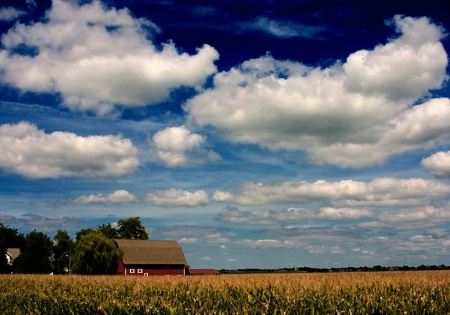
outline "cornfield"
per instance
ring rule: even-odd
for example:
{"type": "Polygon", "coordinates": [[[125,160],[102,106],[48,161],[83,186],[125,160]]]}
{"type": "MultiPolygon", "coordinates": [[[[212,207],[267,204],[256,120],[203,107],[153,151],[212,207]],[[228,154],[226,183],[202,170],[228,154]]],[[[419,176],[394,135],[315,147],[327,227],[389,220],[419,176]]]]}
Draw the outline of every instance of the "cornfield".
{"type": "Polygon", "coordinates": [[[0,314],[249,314],[450,314],[450,271],[420,271],[402,272],[294,274],[234,275],[177,277],[76,276],[24,275],[0,275],[0,314]]]}

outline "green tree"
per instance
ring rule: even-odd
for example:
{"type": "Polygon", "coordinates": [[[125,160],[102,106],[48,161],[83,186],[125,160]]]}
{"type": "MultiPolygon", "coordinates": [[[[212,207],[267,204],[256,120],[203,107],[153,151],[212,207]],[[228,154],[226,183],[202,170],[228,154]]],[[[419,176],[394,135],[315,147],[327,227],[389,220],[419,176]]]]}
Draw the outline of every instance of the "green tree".
{"type": "Polygon", "coordinates": [[[82,229],[76,233],[76,241],[78,242],[83,236],[91,233],[95,233],[97,231],[91,228],[85,228],[87,229],[82,229]]]}
{"type": "Polygon", "coordinates": [[[34,230],[25,237],[25,243],[18,258],[14,261],[13,270],[20,273],[50,273],[52,270],[52,266],[51,259],[53,243],[51,239],[45,234],[34,230]]]}
{"type": "Polygon", "coordinates": [[[97,231],[101,233],[110,239],[115,239],[119,238],[118,230],[115,228],[109,223],[105,224],[103,224],[99,226],[98,225],[97,231]]]}
{"type": "Polygon", "coordinates": [[[7,251],[7,247],[5,239],[6,234],[4,231],[5,228],[3,224],[0,222],[0,273],[5,273],[9,272],[9,267],[7,263],[6,256],[7,251]]]}
{"type": "Polygon", "coordinates": [[[139,217],[131,217],[127,219],[122,219],[118,221],[118,234],[119,238],[124,239],[147,240],[149,239],[148,233],[147,233],[145,228],[142,224],[139,217]]]}
{"type": "Polygon", "coordinates": [[[67,231],[63,230],[58,230],[54,238],[55,243],[53,247],[54,269],[55,274],[63,274],[70,271],[70,261],[71,263],[70,255],[72,255],[74,250],[75,244],[73,240],[69,235],[67,231]]]}
{"type": "Polygon", "coordinates": [[[122,255],[121,251],[112,240],[108,238],[100,232],[94,231],[83,235],[76,243],[75,251],[73,258],[72,270],[74,273],[92,275],[115,274],[117,269],[117,261],[122,255]]]}

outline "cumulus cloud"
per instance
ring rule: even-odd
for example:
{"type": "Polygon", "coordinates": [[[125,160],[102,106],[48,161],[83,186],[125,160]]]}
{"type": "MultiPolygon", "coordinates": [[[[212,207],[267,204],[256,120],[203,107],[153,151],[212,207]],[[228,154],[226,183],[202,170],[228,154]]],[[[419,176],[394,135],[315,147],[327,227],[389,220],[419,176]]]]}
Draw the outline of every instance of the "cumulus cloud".
{"type": "Polygon", "coordinates": [[[137,200],[137,197],[125,190],[117,190],[110,194],[99,194],[95,195],[93,194],[86,196],[81,196],[75,199],[73,203],[80,204],[84,204],[84,205],[96,203],[118,203],[133,202],[137,200]]]}
{"type": "Polygon", "coordinates": [[[186,238],[184,237],[180,239],[179,238],[178,242],[183,243],[197,243],[199,240],[196,238],[186,238]]]}
{"type": "Polygon", "coordinates": [[[208,194],[202,190],[198,190],[194,192],[190,192],[177,189],[168,189],[170,190],[158,191],[153,191],[146,194],[146,200],[155,205],[170,206],[187,206],[189,207],[205,205],[209,202],[208,194]]]}
{"type": "Polygon", "coordinates": [[[348,241],[355,242],[365,239],[367,231],[363,228],[352,226],[335,225],[333,226],[315,226],[307,225],[309,226],[281,227],[269,228],[262,231],[265,235],[273,236],[277,235],[282,238],[299,242],[313,240],[319,242],[326,242],[330,241],[335,242],[344,242],[348,241]]]}
{"type": "Polygon", "coordinates": [[[442,229],[429,229],[431,230],[426,230],[424,233],[425,236],[431,236],[431,237],[436,239],[447,238],[450,234],[450,230],[442,229]]]}
{"type": "Polygon", "coordinates": [[[119,136],[108,135],[104,136],[90,136],[84,137],[68,132],[56,131],[48,134],[28,122],[0,125],[0,146],[2,153],[0,157],[0,167],[5,171],[19,174],[28,178],[56,178],[72,176],[81,176],[85,177],[96,176],[121,176],[134,172],[139,165],[137,157],[138,151],[129,139],[125,139],[119,136]]]}
{"type": "Polygon", "coordinates": [[[207,77],[217,70],[213,63],[218,57],[217,51],[207,44],[198,49],[196,54],[178,53],[174,43],[163,44],[160,50],[147,38],[154,32],[158,32],[158,27],[145,18],[134,18],[127,9],[107,9],[98,0],[80,6],[71,1],[53,0],[52,8],[47,13],[47,21],[30,24],[17,24],[2,37],[3,50],[0,50],[0,58],[1,82],[15,86],[23,91],[61,93],[65,106],[77,111],[91,111],[100,115],[109,114],[117,104],[130,107],[143,106],[160,102],[168,98],[171,90],[180,86],[195,87],[202,84],[207,77]],[[23,54],[17,53],[16,47],[26,47],[34,53],[23,54]]]}
{"type": "Polygon", "coordinates": [[[265,230],[265,234],[287,237],[307,238],[325,239],[330,240],[334,236],[357,238],[361,238],[365,235],[375,235],[379,233],[389,235],[401,231],[417,231],[424,230],[424,235],[436,238],[447,237],[450,232],[436,227],[444,226],[450,222],[450,207],[449,205],[442,207],[426,206],[378,211],[360,208],[322,208],[315,210],[300,208],[294,208],[278,211],[224,211],[217,214],[216,219],[221,222],[232,224],[262,225],[283,226],[282,230],[275,228],[265,230]],[[352,220],[360,222],[352,226],[347,226],[352,220]],[[337,221],[345,222],[346,225],[338,225],[337,221]],[[314,222],[315,226],[310,226],[310,222],[314,222]],[[333,226],[327,226],[332,222],[333,226]]]}
{"type": "Polygon", "coordinates": [[[343,67],[346,75],[344,83],[347,90],[365,95],[384,95],[393,100],[414,100],[430,89],[440,88],[446,76],[447,57],[442,45],[439,41],[443,38],[444,31],[441,27],[431,24],[429,19],[424,17],[418,18],[395,16],[392,22],[395,26],[396,30],[401,36],[385,45],[379,45],[373,51],[361,50],[350,55],[343,67]]]}
{"type": "Polygon", "coordinates": [[[445,120],[446,115],[450,114],[450,99],[446,98],[433,99],[404,111],[394,118],[373,129],[370,129],[374,141],[364,142],[364,139],[353,141],[331,143],[327,145],[319,146],[312,150],[307,150],[309,154],[309,162],[320,164],[332,164],[344,167],[349,167],[360,168],[383,163],[388,156],[408,151],[419,149],[428,149],[448,142],[448,135],[450,132],[450,124],[445,120]]]}
{"type": "Polygon", "coordinates": [[[419,223],[420,227],[424,228],[425,227],[434,226],[438,223],[449,222],[450,220],[450,211],[449,207],[438,207],[427,206],[423,207],[406,209],[402,209],[398,211],[387,211],[379,215],[378,217],[382,222],[399,224],[400,223],[408,223],[408,228],[411,229],[418,228],[411,225],[415,222],[419,223]]]}
{"type": "Polygon", "coordinates": [[[202,163],[206,160],[214,161],[220,159],[220,156],[215,152],[204,149],[203,146],[206,140],[206,137],[199,134],[193,133],[183,125],[179,127],[168,127],[154,134],[152,139],[156,150],[157,157],[168,167],[177,167],[186,166],[191,161],[202,163]]]}
{"type": "Polygon", "coordinates": [[[205,242],[213,244],[222,243],[229,243],[236,234],[229,232],[225,232],[225,229],[216,227],[206,226],[179,225],[178,225],[176,225],[166,229],[159,230],[158,233],[174,238],[178,238],[180,242],[187,243],[192,243],[205,242]]]}
{"type": "MultiPolygon", "coordinates": [[[[312,183],[302,182],[286,182],[276,183],[272,182],[256,183],[251,182],[242,184],[235,192],[217,191],[212,196],[212,200],[223,202],[233,202],[244,205],[256,205],[288,203],[304,203],[316,201],[342,206],[373,206],[377,207],[409,205],[420,205],[430,198],[449,195],[450,191],[450,185],[438,182],[418,178],[408,179],[386,178],[376,178],[369,182],[346,180],[332,182],[321,180],[312,183]]],[[[327,215],[332,215],[331,210],[327,215]]]]}
{"type": "Polygon", "coordinates": [[[242,239],[244,240],[237,241],[236,244],[247,247],[254,248],[258,248],[262,249],[273,248],[292,247],[291,241],[287,241],[283,242],[278,240],[272,239],[264,239],[258,240],[242,239]]]}
{"type": "Polygon", "coordinates": [[[450,178],[450,151],[445,152],[439,152],[428,157],[422,160],[421,164],[424,170],[429,173],[437,177],[442,178],[450,178]]]}
{"type": "Polygon", "coordinates": [[[429,100],[417,106],[412,106],[431,90],[440,88],[447,78],[446,69],[448,62],[447,55],[440,41],[444,35],[444,30],[426,18],[413,18],[396,16],[392,22],[400,36],[382,45],[378,45],[372,50],[360,50],[350,55],[344,63],[338,62],[327,68],[312,68],[297,62],[276,60],[270,55],[246,61],[239,66],[215,75],[213,87],[204,91],[187,102],[184,108],[188,113],[188,122],[203,126],[210,125],[220,130],[225,140],[236,143],[256,144],[272,150],[306,151],[309,162],[319,164],[331,164],[343,167],[361,168],[383,163],[387,157],[407,151],[437,145],[440,135],[450,133],[450,125],[442,113],[450,113],[450,100],[446,98],[429,100]],[[437,125],[429,122],[437,118],[437,125]]]}
{"type": "MultiPolygon", "coordinates": [[[[311,246],[311,245],[306,247],[309,253],[314,254],[344,254],[345,252],[344,248],[343,248],[339,246],[311,246]]],[[[369,254],[367,253],[362,253],[365,254],[369,254]]]]}
{"type": "Polygon", "coordinates": [[[25,14],[26,13],[22,11],[12,7],[2,7],[4,8],[0,8],[0,22],[5,21],[11,21],[15,20],[25,14]]]}
{"type": "Polygon", "coordinates": [[[269,210],[271,211],[240,211],[236,210],[230,211],[225,211],[218,213],[216,217],[218,221],[236,224],[256,224],[260,225],[281,224],[293,223],[313,219],[336,220],[355,220],[366,217],[374,217],[374,213],[372,211],[364,209],[342,208],[336,208],[324,207],[316,211],[304,208],[291,208],[280,211],[269,210]]]}

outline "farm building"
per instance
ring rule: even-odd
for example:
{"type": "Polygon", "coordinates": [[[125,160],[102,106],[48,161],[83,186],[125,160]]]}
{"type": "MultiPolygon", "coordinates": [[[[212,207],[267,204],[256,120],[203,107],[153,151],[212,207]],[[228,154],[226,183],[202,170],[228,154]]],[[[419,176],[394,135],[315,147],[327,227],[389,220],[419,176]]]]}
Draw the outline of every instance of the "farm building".
{"type": "Polygon", "coordinates": [[[20,248],[7,248],[6,256],[7,264],[10,266],[12,266],[14,261],[20,254],[20,248]]]}
{"type": "Polygon", "coordinates": [[[123,256],[118,262],[117,275],[124,275],[147,276],[152,275],[186,275],[186,260],[182,249],[178,242],[173,240],[134,240],[116,239],[114,241],[123,252],[123,256]]]}

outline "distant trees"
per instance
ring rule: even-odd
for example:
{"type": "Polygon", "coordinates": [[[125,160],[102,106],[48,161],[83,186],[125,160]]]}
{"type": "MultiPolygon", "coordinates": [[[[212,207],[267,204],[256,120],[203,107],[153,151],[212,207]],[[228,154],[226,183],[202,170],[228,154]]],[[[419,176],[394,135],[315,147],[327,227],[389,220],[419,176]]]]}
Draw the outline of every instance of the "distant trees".
{"type": "Polygon", "coordinates": [[[52,241],[48,236],[41,232],[33,231],[26,235],[20,234],[16,229],[5,227],[0,221],[0,273],[16,272],[21,273],[50,273],[63,274],[68,272],[70,267],[70,272],[82,274],[115,274],[117,267],[117,260],[123,255],[112,239],[136,239],[147,240],[149,236],[139,217],[118,220],[116,227],[110,223],[100,225],[97,229],[88,228],[79,230],[76,234],[75,240],[71,238],[66,230],[58,230],[52,241]],[[5,256],[7,248],[20,248],[21,253],[12,266],[7,265],[5,256]]]}
{"type": "Polygon", "coordinates": [[[139,217],[131,217],[127,219],[123,219],[118,221],[118,238],[124,239],[145,240],[149,239],[148,233],[147,233],[145,228],[142,224],[139,217]]]}
{"type": "Polygon", "coordinates": [[[54,238],[53,254],[54,266],[54,274],[64,274],[70,272],[70,264],[71,260],[70,256],[74,251],[75,243],[66,230],[58,230],[54,238]]]}
{"type": "Polygon", "coordinates": [[[14,260],[13,271],[21,273],[39,273],[43,274],[52,272],[53,271],[51,258],[52,254],[53,243],[49,236],[41,232],[38,232],[34,230],[25,237],[25,243],[21,250],[21,254],[14,260]]]}
{"type": "Polygon", "coordinates": [[[90,228],[81,230],[76,233],[77,237],[77,240],[82,236],[88,233],[95,231],[99,232],[105,236],[110,239],[123,239],[148,240],[149,236],[147,232],[145,227],[141,223],[140,217],[131,217],[127,219],[122,219],[117,222],[117,226],[114,226],[110,223],[100,225],[96,230],[90,228]]]}
{"type": "Polygon", "coordinates": [[[109,223],[105,224],[102,224],[102,225],[98,227],[97,231],[101,233],[105,236],[110,239],[113,239],[120,238],[119,235],[118,230],[115,228],[109,223]]]}

